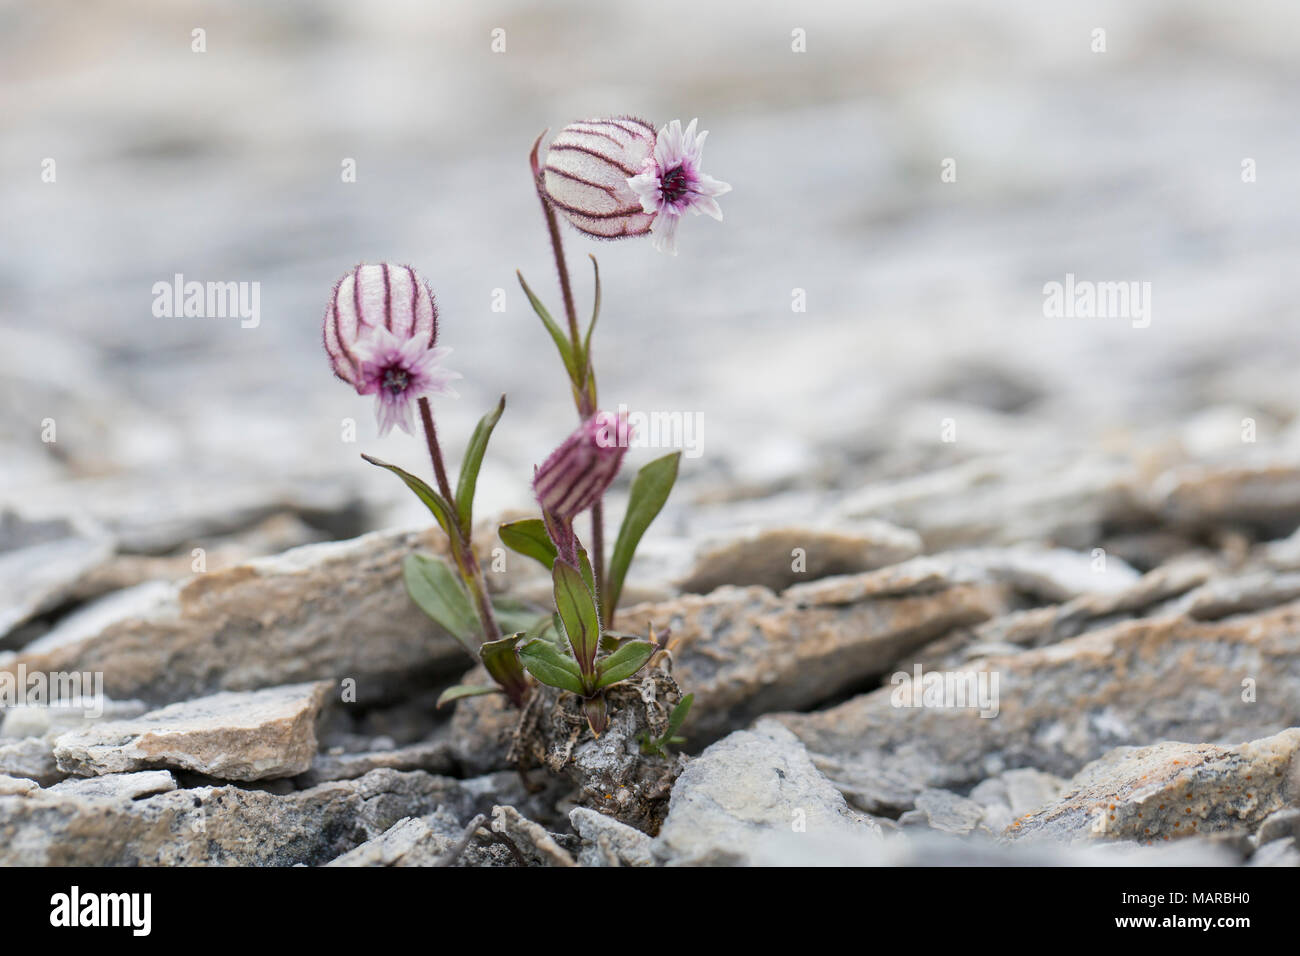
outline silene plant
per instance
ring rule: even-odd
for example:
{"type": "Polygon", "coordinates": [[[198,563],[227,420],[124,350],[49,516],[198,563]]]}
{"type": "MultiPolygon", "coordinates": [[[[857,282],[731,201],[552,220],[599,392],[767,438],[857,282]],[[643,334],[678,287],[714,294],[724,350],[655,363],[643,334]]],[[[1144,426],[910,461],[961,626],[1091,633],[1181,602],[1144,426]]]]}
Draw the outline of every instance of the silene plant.
{"type": "MultiPolygon", "coordinates": [[[[557,268],[564,315],[558,322],[519,274],[520,284],[558,351],[577,412],[578,426],[533,473],[532,485],[541,516],[502,524],[498,533],[504,545],[548,568],[553,582],[554,612],[528,618],[494,607],[471,537],[476,481],[491,435],[505,408],[505,396],[480,420],[465,448],[453,488],[435,421],[433,400],[456,396],[451,383],[461,377],[443,364],[450,350],[439,343],[440,323],[434,294],[422,276],[408,265],[361,264],[337,281],[324,317],[323,340],[335,375],[363,396],[373,396],[380,436],[396,427],[414,435],[418,418],[432,466],[433,485],[412,472],[364,454],[365,461],[393,472],[424,503],[448,538],[450,561],[414,553],[404,563],[405,586],[415,603],[462,644],[495,683],[485,686],[461,685],[448,689],[438,702],[497,692],[522,709],[540,683],[577,696],[592,732],[599,736],[610,723],[606,689],[639,673],[667,644],[668,630],[635,635],[618,632],[615,621],[625,577],[641,538],[664,505],[676,480],[680,451],[642,466],[632,483],[626,512],[607,560],[603,497],[620,470],[632,434],[626,420],[600,409],[592,339],[601,306],[600,274],[593,255],[594,306],[584,329],[579,322],[559,224],[561,217],[582,233],[602,239],[649,237],[656,250],[676,255],[678,225],[687,212],[723,218],[716,198],[731,188],[701,171],[701,155],[707,133],[675,120],[658,130],[641,119],[621,117],[572,123],[553,138],[542,164],[539,154],[544,132],[532,147],[530,164],[557,268]],[[590,550],[580,541],[577,521],[588,516],[590,550]]],[[[641,741],[644,752],[663,754],[691,705],[687,695],[669,717],[666,735],[641,741]]]]}

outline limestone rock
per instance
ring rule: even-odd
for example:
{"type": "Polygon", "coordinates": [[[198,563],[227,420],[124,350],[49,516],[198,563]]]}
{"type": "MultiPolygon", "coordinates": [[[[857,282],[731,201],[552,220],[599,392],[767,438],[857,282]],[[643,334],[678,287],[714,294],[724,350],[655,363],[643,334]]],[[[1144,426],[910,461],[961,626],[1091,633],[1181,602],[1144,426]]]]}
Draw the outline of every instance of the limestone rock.
{"type": "Polygon", "coordinates": [[[917,533],[878,521],[868,521],[828,528],[775,527],[734,535],[701,547],[694,568],[678,585],[683,592],[708,593],[722,585],[760,585],[779,592],[789,585],[833,575],[864,572],[909,559],[920,553],[921,541],[917,533]],[[804,568],[793,571],[793,553],[797,548],[804,555],[804,568]]]}
{"type": "Polygon", "coordinates": [[[1006,832],[1012,839],[1097,840],[1131,840],[1147,843],[1174,840],[1197,834],[1251,832],[1272,813],[1300,805],[1300,727],[1266,738],[1230,747],[1167,742],[1140,748],[1118,748],[1080,771],[1058,801],[1015,820],[1006,832]]]}
{"type": "Polygon", "coordinates": [[[653,841],[649,836],[608,816],[585,807],[575,807],[569,814],[570,823],[584,842],[579,857],[580,866],[654,866],[655,862],[651,849],[653,841]]]}
{"type": "Polygon", "coordinates": [[[916,794],[928,787],[961,790],[1008,769],[1029,766],[1067,778],[1115,747],[1164,740],[1223,742],[1256,738],[1300,723],[1300,650],[1293,636],[1300,631],[1300,604],[1292,603],[1261,613],[1202,623],[1173,615],[1124,622],[1042,648],[969,663],[971,672],[997,676],[1000,708],[995,719],[982,719],[976,709],[893,706],[894,687],[885,687],[821,712],[777,717],[806,743],[818,764],[858,807],[869,811],[910,809],[916,794]],[[1242,698],[1244,685],[1272,689],[1248,702],[1242,698]]]}
{"type": "Polygon", "coordinates": [[[59,518],[41,520],[24,518],[9,510],[0,511],[0,647],[9,632],[34,616],[50,609],[67,599],[79,578],[114,552],[114,542],[106,532],[84,521],[59,518]]]}
{"type": "Polygon", "coordinates": [[[355,679],[361,702],[381,697],[387,690],[464,667],[464,650],[411,602],[402,582],[401,563],[412,550],[440,550],[441,532],[381,532],[348,541],[308,545],[273,557],[202,574],[176,584],[156,582],[112,595],[75,613],[0,666],[13,673],[21,663],[31,672],[84,671],[104,673],[106,695],[117,698],[137,697],[155,706],[223,690],[247,690],[317,679],[355,679]]]}
{"type": "Polygon", "coordinates": [[[379,769],[357,780],[329,783],[308,790],[279,794],[230,786],[169,791],[140,799],[88,797],[77,794],[37,790],[21,795],[0,796],[0,865],[46,866],[223,865],[317,865],[330,861],[383,832],[404,817],[429,815],[444,806],[459,819],[468,819],[474,802],[458,781],[418,772],[404,773],[379,769]]]}
{"type": "Polygon", "coordinates": [[[334,688],[326,681],[247,692],[227,692],[168,706],[131,720],[102,722],[60,736],[53,749],[61,770],[85,775],[115,773],[162,767],[190,770],[221,779],[248,781],[292,776],[307,771],[317,750],[316,724],[320,711],[334,688]]]}
{"type": "Polygon", "coordinates": [[[879,836],[878,827],[846,805],[843,797],[815,767],[799,740],[781,725],[764,720],[751,730],[739,731],[714,744],[690,762],[673,789],[668,816],[652,849],[659,860],[674,864],[717,865],[744,865],[752,863],[765,844],[792,835],[795,840],[806,835],[831,839],[872,839],[879,836]]]}

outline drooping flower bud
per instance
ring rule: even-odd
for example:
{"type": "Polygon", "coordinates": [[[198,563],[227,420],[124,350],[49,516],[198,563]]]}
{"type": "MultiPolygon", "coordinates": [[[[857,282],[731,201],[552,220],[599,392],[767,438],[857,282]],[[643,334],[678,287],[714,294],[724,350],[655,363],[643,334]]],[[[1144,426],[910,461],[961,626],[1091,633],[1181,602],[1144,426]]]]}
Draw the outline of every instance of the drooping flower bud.
{"type": "Polygon", "coordinates": [[[585,121],[568,125],[555,137],[547,151],[543,175],[543,187],[548,200],[574,227],[587,234],[602,238],[620,238],[648,234],[655,216],[644,209],[640,198],[627,183],[630,178],[639,175],[655,147],[656,139],[654,128],[643,120],[629,117],[585,121]]]}
{"type": "Polygon", "coordinates": [[[362,395],[374,395],[381,436],[396,426],[413,433],[413,410],[420,397],[455,394],[449,383],[461,375],[441,367],[440,360],[452,350],[434,346],[437,334],[437,310],[431,290],[412,268],[387,264],[360,265],[337,283],[324,319],[323,339],[335,374],[362,395]]]}
{"type": "Polygon", "coordinates": [[[598,412],[579,426],[547,459],[537,470],[534,479],[534,489],[544,513],[567,522],[594,505],[608,488],[617,474],[630,439],[630,428],[625,417],[621,419],[608,412],[598,412]]]}
{"type": "Polygon", "coordinates": [[[357,348],[375,329],[384,328],[401,343],[420,338],[427,350],[436,344],[438,327],[436,302],[429,286],[412,267],[384,263],[375,265],[359,265],[337,282],[323,322],[323,340],[335,374],[360,391],[362,386],[362,357],[357,348]]]}

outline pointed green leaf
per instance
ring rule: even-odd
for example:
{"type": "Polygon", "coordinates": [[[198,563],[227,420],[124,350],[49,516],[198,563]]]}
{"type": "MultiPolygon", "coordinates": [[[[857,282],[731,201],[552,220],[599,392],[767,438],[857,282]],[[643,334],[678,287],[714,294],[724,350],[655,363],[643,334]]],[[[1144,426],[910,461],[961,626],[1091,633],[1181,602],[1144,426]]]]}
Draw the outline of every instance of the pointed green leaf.
{"type": "Polygon", "coordinates": [[[472,525],[472,510],[477,480],[482,461],[492,432],[501,417],[505,407],[506,396],[502,395],[496,407],[482,418],[477,425],[470,439],[461,468],[456,493],[456,507],[461,527],[468,530],[472,525]]]}
{"type": "Polygon", "coordinates": [[[522,637],[523,633],[515,633],[496,641],[486,642],[479,648],[479,656],[485,668],[516,704],[521,704],[528,690],[528,685],[519,656],[516,652],[516,646],[522,637]]]}
{"type": "Polygon", "coordinates": [[[458,538],[455,513],[451,505],[436,491],[421,479],[399,467],[363,453],[361,457],[369,463],[388,470],[398,476],[428,508],[448,536],[454,540],[458,538]]]}
{"type": "Polygon", "coordinates": [[[694,700],[694,694],[692,693],[682,698],[674,708],[670,714],[664,737],[668,742],[680,742],[680,738],[675,736],[688,715],[694,700]]]}
{"type": "Polygon", "coordinates": [[[519,657],[522,664],[536,679],[542,683],[578,694],[584,694],[585,690],[582,678],[576,663],[570,656],[548,641],[538,639],[528,642],[519,652],[519,657]]]}
{"type": "Polygon", "coordinates": [[[631,486],[627,510],[611,558],[606,583],[605,607],[611,616],[617,607],[626,574],[642,536],[664,505],[676,479],[681,452],[675,452],[648,463],[639,471],[631,486]]]}
{"type": "Polygon", "coordinates": [[[641,670],[657,650],[656,645],[648,641],[635,640],[624,642],[612,653],[597,663],[598,676],[596,684],[597,688],[603,688],[631,677],[641,670]]]}
{"type": "Polygon", "coordinates": [[[534,310],[541,320],[550,334],[559,352],[572,383],[580,382],[578,359],[573,346],[565,333],[555,321],[545,307],[528,286],[521,273],[517,271],[517,277],[534,310]]]}
{"type": "Polygon", "coordinates": [[[557,560],[553,568],[553,580],[556,608],[574,657],[584,677],[595,677],[594,665],[600,637],[600,621],[594,597],[581,572],[565,562],[557,560]]]}
{"type": "Polygon", "coordinates": [[[531,518],[518,520],[499,525],[498,534],[503,543],[519,554],[532,558],[540,563],[549,570],[554,566],[557,550],[546,531],[544,523],[541,519],[531,518]]]}
{"type": "Polygon", "coordinates": [[[403,563],[403,573],[408,594],[423,611],[457,639],[472,654],[477,654],[481,630],[480,623],[469,596],[456,574],[440,559],[421,554],[410,554],[403,563]]]}
{"type": "Polygon", "coordinates": [[[440,708],[446,704],[458,699],[502,692],[501,688],[497,686],[477,685],[455,685],[444,690],[437,700],[436,707],[440,708]]]}

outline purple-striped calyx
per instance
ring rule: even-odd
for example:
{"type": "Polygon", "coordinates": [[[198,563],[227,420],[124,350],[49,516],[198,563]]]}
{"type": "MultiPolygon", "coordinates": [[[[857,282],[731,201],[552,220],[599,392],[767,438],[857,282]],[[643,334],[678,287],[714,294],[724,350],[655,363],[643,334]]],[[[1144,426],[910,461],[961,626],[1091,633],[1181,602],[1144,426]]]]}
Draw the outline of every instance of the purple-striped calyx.
{"type": "Polygon", "coordinates": [[[413,410],[420,397],[456,394],[449,383],[462,376],[438,364],[452,350],[436,346],[438,323],[436,303],[427,283],[410,267],[387,264],[360,265],[337,281],[323,320],[323,340],[335,374],[362,395],[374,395],[380,434],[387,434],[395,425],[413,434],[413,410]]]}
{"type": "Polygon", "coordinates": [[[620,418],[609,412],[598,412],[583,422],[546,460],[535,472],[534,489],[544,514],[568,522],[594,505],[602,496],[616,476],[628,446],[631,431],[625,416],[620,418]]]}
{"type": "Polygon", "coordinates": [[[681,216],[688,211],[723,219],[716,198],[732,188],[701,171],[700,164],[707,131],[696,133],[697,119],[684,128],[678,119],[656,131],[649,123],[629,116],[572,123],[559,132],[549,147],[543,172],[543,188],[548,201],[578,230],[599,238],[620,238],[652,234],[656,250],[676,255],[676,232],[681,216]]]}

